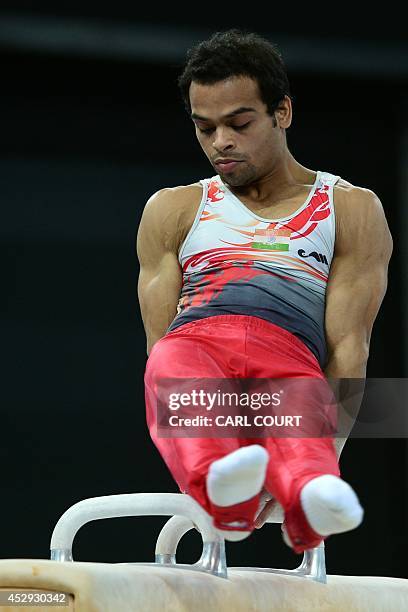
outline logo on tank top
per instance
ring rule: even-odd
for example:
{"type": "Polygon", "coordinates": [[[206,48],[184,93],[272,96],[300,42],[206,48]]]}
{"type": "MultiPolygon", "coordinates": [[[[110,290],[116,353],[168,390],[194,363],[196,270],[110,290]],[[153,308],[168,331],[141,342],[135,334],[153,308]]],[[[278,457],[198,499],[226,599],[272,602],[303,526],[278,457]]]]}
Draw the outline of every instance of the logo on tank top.
{"type": "Polygon", "coordinates": [[[264,229],[255,229],[255,233],[251,245],[252,248],[282,251],[289,251],[289,247],[291,232],[291,230],[284,228],[279,229],[269,228],[264,229]]]}
{"type": "Polygon", "coordinates": [[[224,194],[220,187],[219,183],[215,180],[214,180],[209,183],[209,184],[207,196],[207,201],[215,203],[223,199],[224,198],[224,194]]]}
{"type": "Polygon", "coordinates": [[[320,253],[313,251],[307,255],[304,249],[299,249],[298,251],[298,255],[303,258],[313,257],[317,262],[322,263],[328,265],[328,262],[326,256],[320,253]]]}

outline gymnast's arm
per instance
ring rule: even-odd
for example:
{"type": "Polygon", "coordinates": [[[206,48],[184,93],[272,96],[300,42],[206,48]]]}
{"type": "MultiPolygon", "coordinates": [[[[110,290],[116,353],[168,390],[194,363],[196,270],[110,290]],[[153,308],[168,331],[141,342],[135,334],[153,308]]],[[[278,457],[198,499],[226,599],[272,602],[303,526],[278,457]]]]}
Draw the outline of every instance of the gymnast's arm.
{"type": "Polygon", "coordinates": [[[140,268],[138,283],[138,295],[141,313],[147,339],[147,354],[149,355],[154,343],[164,336],[176,313],[182,285],[182,272],[178,257],[178,238],[179,230],[178,226],[177,201],[173,189],[163,189],[152,196],[148,201],[144,209],[138,230],[137,236],[136,247],[140,268]]]}
{"type": "MultiPolygon", "coordinates": [[[[388,266],[392,251],[392,239],[380,200],[371,190],[354,187],[344,194],[336,209],[336,232],[335,251],[331,266],[326,296],[325,327],[328,357],[324,373],[329,380],[338,402],[342,403],[343,409],[339,414],[339,420],[349,414],[353,419],[347,425],[341,424],[339,431],[346,431],[347,437],[351,430],[360,407],[364,385],[372,328],[386,291],[388,266]],[[361,379],[361,392],[348,399],[348,405],[342,402],[341,379],[361,379]]],[[[337,438],[335,441],[338,458],[347,438],[337,438]]]]}
{"type": "MultiPolygon", "coordinates": [[[[374,322],[386,291],[387,283],[387,270],[392,251],[392,241],[381,203],[375,194],[369,190],[358,188],[351,188],[336,204],[336,233],[335,252],[330,271],[326,299],[325,322],[328,359],[324,373],[328,379],[337,400],[346,410],[339,412],[338,427],[340,432],[350,433],[359,409],[363,391],[371,333],[374,322]],[[340,401],[342,389],[337,379],[357,378],[353,390],[355,394],[345,402],[340,401]],[[343,420],[343,414],[353,414],[354,418],[343,420]]],[[[264,491],[264,505],[255,521],[256,528],[260,528],[276,509],[277,501],[264,491]]],[[[338,459],[347,438],[334,439],[338,459]]]]}

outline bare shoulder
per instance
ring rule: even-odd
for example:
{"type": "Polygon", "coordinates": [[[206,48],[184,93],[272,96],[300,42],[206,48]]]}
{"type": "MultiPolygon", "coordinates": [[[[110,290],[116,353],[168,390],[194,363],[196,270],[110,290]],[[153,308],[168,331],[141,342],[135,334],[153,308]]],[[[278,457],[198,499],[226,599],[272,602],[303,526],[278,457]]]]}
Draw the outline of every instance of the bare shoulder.
{"type": "Polygon", "coordinates": [[[153,194],[147,202],[144,208],[141,223],[151,231],[160,232],[164,242],[171,251],[177,253],[180,246],[187,234],[193,222],[202,198],[203,189],[201,184],[197,182],[193,184],[173,187],[163,188],[153,194]]]}
{"type": "Polygon", "coordinates": [[[378,243],[379,240],[392,249],[392,238],[389,230],[383,205],[376,193],[370,189],[355,185],[341,178],[336,184],[334,188],[334,202],[336,217],[336,245],[345,244],[358,238],[364,241],[365,244],[378,243]]]}
{"type": "Polygon", "coordinates": [[[163,188],[154,193],[149,199],[146,206],[156,206],[176,208],[182,208],[191,204],[193,200],[201,199],[202,190],[202,186],[199,182],[191,184],[173,187],[169,187],[163,188]]]}
{"type": "Polygon", "coordinates": [[[334,200],[336,212],[336,216],[338,215],[348,217],[363,217],[372,215],[374,217],[377,215],[384,216],[384,208],[379,198],[375,192],[367,188],[355,185],[341,178],[334,187],[334,200]]]}

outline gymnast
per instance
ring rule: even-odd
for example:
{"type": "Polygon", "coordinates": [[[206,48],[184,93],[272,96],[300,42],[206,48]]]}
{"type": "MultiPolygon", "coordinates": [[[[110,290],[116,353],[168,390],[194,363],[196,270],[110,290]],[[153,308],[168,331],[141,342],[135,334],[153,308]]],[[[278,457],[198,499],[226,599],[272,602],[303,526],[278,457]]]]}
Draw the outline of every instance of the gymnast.
{"type": "MultiPolygon", "coordinates": [[[[279,503],[284,512],[283,539],[297,553],[317,546],[328,536],[356,528],[362,522],[363,510],[354,489],[340,477],[339,459],[342,446],[334,436],[204,437],[159,436],[157,430],[157,400],[162,379],[313,379],[328,385],[328,379],[365,379],[372,327],[385,294],[392,241],[380,199],[372,190],[354,185],[332,172],[311,170],[297,161],[288,149],[286,133],[292,122],[292,101],[286,69],[279,50],[260,35],[233,30],[216,33],[190,50],[178,84],[197,139],[216,174],[193,184],[161,189],[147,201],[138,230],[137,253],[140,265],[138,296],[147,339],[147,361],[144,379],[147,421],[151,437],[181,491],[192,496],[212,517],[214,525],[226,540],[241,540],[264,523],[274,504],[279,503]]],[[[316,104],[315,148],[327,137],[318,122],[319,106],[325,103],[318,90],[312,93],[316,104]]],[[[319,395],[312,392],[303,401],[310,413],[321,411],[319,395]]]]}

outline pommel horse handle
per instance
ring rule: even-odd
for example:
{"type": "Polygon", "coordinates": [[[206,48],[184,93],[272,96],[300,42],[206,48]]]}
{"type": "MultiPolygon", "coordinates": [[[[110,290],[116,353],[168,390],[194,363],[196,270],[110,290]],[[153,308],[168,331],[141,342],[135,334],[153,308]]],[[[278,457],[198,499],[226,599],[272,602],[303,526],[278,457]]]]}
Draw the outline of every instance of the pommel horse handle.
{"type": "MultiPolygon", "coordinates": [[[[181,539],[187,532],[195,527],[191,520],[182,516],[173,516],[163,527],[158,537],[156,545],[155,557],[157,563],[176,565],[176,552],[178,544],[181,539]]],[[[317,548],[306,550],[301,563],[297,568],[291,570],[249,567],[229,568],[243,571],[253,571],[287,575],[300,577],[315,581],[322,583],[326,583],[326,573],[324,543],[322,542],[317,548]]],[[[266,522],[282,524],[284,517],[283,509],[280,504],[277,504],[272,511],[266,522]]],[[[194,566],[197,567],[208,564],[208,554],[212,554],[210,548],[207,555],[208,545],[204,545],[201,560],[194,566]]]]}
{"type": "MultiPolygon", "coordinates": [[[[91,521],[110,518],[151,515],[168,516],[177,516],[178,522],[184,517],[184,531],[178,530],[176,539],[172,536],[168,550],[188,531],[195,526],[200,533],[203,541],[203,552],[200,561],[194,566],[187,566],[203,571],[207,571],[216,575],[226,577],[227,573],[226,566],[224,542],[212,524],[212,519],[198,503],[188,495],[169,493],[136,493],[97,497],[84,500],[70,507],[59,519],[52,534],[50,547],[51,551],[51,560],[63,562],[73,561],[72,552],[73,541],[78,530],[84,525],[91,521]]],[[[172,563],[171,559],[163,562],[172,563]]]]}

